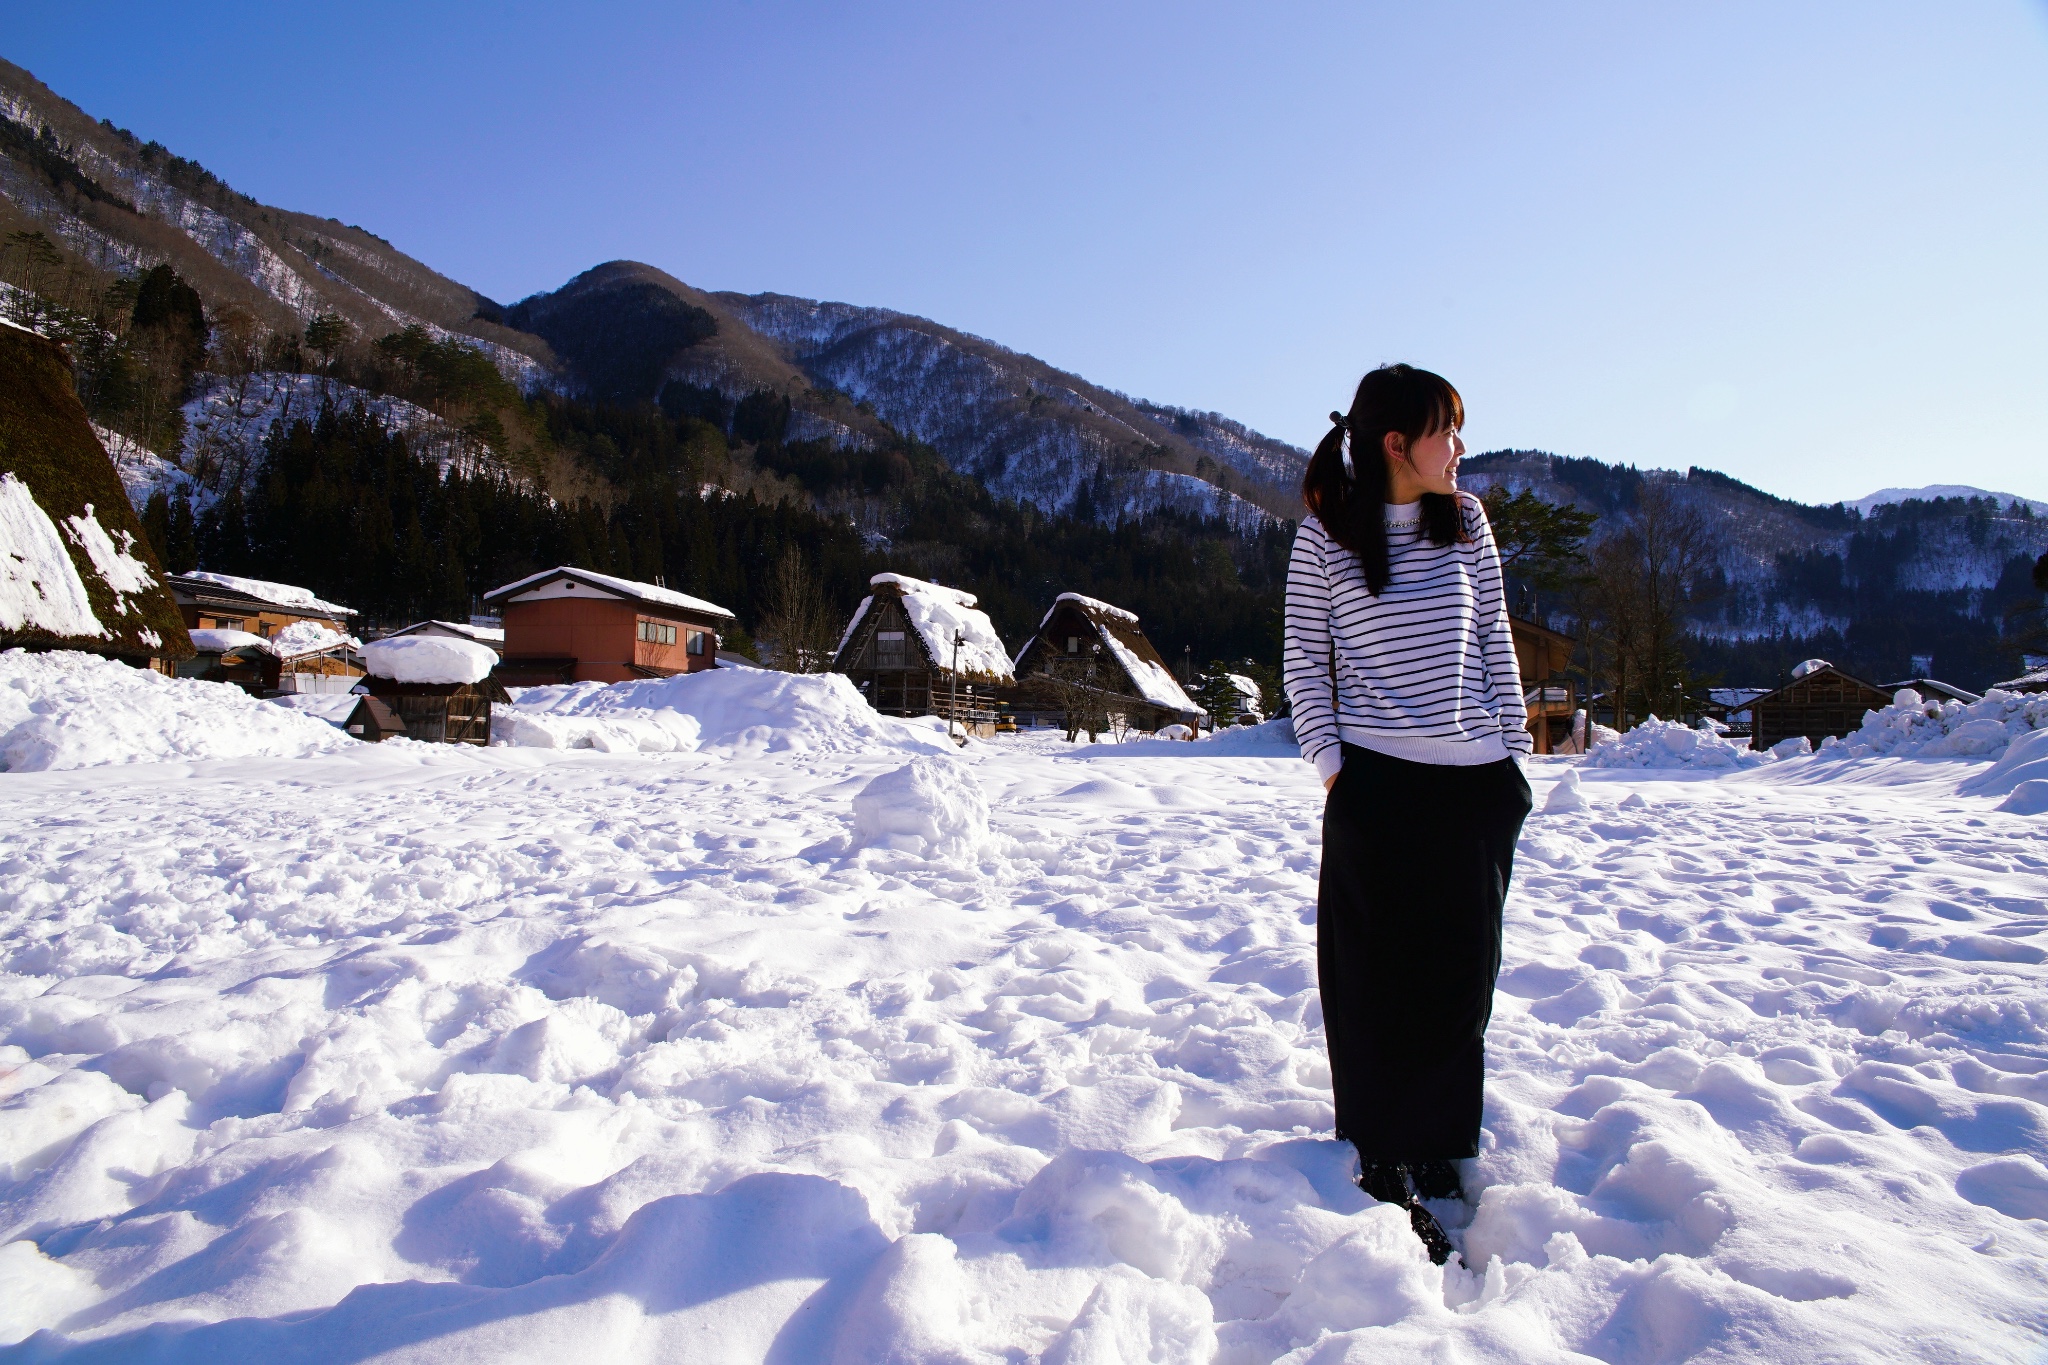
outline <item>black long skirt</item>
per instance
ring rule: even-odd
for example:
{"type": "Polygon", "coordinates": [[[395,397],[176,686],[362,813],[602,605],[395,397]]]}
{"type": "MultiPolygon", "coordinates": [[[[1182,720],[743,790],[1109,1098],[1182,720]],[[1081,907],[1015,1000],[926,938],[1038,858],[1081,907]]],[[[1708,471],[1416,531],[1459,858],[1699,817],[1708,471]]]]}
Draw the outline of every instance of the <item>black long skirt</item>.
{"type": "Polygon", "coordinates": [[[1326,803],[1318,907],[1319,984],[1334,1087],[1337,1137],[1352,1140],[1365,1161],[1411,1162],[1476,1156],[1482,1111],[1483,1043],[1501,960],[1503,909],[1520,828],[1531,808],[1531,790],[1514,760],[1462,768],[1411,762],[1345,744],[1344,765],[1326,803]]]}

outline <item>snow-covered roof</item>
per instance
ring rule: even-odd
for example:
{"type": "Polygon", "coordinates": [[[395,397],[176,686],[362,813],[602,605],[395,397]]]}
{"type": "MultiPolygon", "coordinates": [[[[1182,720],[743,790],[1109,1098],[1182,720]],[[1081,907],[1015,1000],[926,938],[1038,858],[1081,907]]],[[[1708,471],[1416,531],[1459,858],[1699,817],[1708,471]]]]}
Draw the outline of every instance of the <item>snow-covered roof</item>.
{"type": "MultiPolygon", "coordinates": [[[[1139,627],[1139,617],[1131,611],[1079,593],[1060,593],[1038,627],[1041,635],[1063,603],[1075,605],[1090,622],[1104,646],[1123,668],[1142,698],[1158,706],[1195,715],[1204,714],[1203,709],[1190,698],[1139,627]]],[[[1020,665],[1032,642],[1028,641],[1017,657],[1020,665]]]]}
{"type": "Polygon", "coordinates": [[[531,575],[493,590],[485,595],[486,602],[501,602],[523,591],[543,584],[551,578],[563,577],[614,595],[646,603],[735,619],[734,613],[714,603],[658,585],[627,579],[570,566],[558,566],[531,575]]]}
{"type": "Polygon", "coordinates": [[[288,610],[338,617],[354,616],[355,610],[319,598],[309,590],[292,585],[231,575],[199,571],[174,576],[174,581],[182,585],[191,582],[208,584],[288,610]]]}
{"type": "Polygon", "coordinates": [[[1833,667],[1829,660],[1814,658],[1803,661],[1791,670],[1791,676],[1795,679],[1804,678],[1809,674],[1824,668],[1833,667]]]}
{"type": "Polygon", "coordinates": [[[267,643],[272,652],[285,660],[336,649],[360,647],[361,641],[354,637],[331,629],[317,621],[301,620],[287,626],[268,639],[267,643]]]}
{"type": "Polygon", "coordinates": [[[2024,692],[2048,691],[2048,666],[2043,666],[2024,673],[2016,678],[1994,684],[1996,690],[2024,692]]]}
{"type": "Polygon", "coordinates": [[[241,649],[254,649],[270,652],[269,642],[262,637],[249,632],[231,629],[208,628],[191,630],[189,634],[196,649],[203,653],[215,653],[241,649]]]}
{"type": "MultiPolygon", "coordinates": [[[[871,587],[894,589],[912,629],[918,633],[926,652],[940,670],[951,671],[955,665],[954,639],[957,632],[962,641],[956,655],[960,674],[982,676],[1005,682],[1015,681],[1009,654],[986,614],[977,608],[977,598],[971,593],[886,571],[871,577],[871,587]]],[[[837,653],[843,652],[876,600],[872,594],[861,602],[842,636],[837,653]]]]}
{"type": "Polygon", "coordinates": [[[403,683],[447,685],[474,684],[489,676],[499,660],[497,653],[479,642],[438,635],[410,635],[374,640],[364,647],[364,657],[371,676],[403,683]]]}
{"type": "Polygon", "coordinates": [[[501,651],[505,641],[505,633],[502,627],[479,626],[471,623],[431,619],[411,624],[391,632],[389,638],[425,633],[445,633],[476,641],[501,651]]]}

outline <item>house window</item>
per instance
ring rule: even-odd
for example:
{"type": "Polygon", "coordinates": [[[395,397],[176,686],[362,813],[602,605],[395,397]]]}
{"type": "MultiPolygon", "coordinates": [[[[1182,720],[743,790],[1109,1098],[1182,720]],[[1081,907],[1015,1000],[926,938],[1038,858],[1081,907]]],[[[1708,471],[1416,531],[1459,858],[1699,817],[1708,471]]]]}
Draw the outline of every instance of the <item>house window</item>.
{"type": "Polygon", "coordinates": [[[675,644],[677,640],[677,626],[641,618],[638,624],[638,638],[644,642],[669,645],[675,644]]]}
{"type": "Polygon", "coordinates": [[[702,657],[706,652],[707,632],[692,629],[686,633],[686,651],[688,655],[702,657]]]}
{"type": "Polygon", "coordinates": [[[905,631],[877,631],[878,666],[884,668],[901,668],[905,666],[905,631]]]}
{"type": "Polygon", "coordinates": [[[1070,654],[1076,654],[1080,652],[1080,641],[1078,637],[1070,636],[1067,639],[1067,648],[1066,652],[1070,654]]]}

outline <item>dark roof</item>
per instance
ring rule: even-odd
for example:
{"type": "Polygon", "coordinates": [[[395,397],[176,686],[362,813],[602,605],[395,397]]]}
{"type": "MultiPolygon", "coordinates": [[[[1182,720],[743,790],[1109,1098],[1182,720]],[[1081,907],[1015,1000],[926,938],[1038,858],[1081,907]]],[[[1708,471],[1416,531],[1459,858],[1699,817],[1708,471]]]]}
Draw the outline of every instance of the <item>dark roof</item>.
{"type": "MultiPolygon", "coordinates": [[[[1795,687],[1812,683],[1825,675],[1831,674],[1849,683],[1873,692],[1885,692],[1877,685],[1849,674],[1831,664],[1824,664],[1813,670],[1753,699],[1749,704],[1751,708],[1775,700],[1781,694],[1795,687]]],[[[1888,700],[1890,694],[1885,693],[1888,700]]]]}
{"type": "Polygon", "coordinates": [[[18,513],[39,524],[27,528],[42,539],[48,565],[60,571],[66,558],[77,581],[37,586],[56,590],[60,601],[16,621],[0,617],[0,647],[66,648],[125,658],[187,659],[194,652],[156,558],[116,470],[92,428],[74,387],[70,363],[59,344],[13,325],[0,326],[0,481],[18,485],[8,496],[18,513]],[[80,587],[98,632],[78,609],[80,587]]]}
{"type": "Polygon", "coordinates": [[[1550,638],[1554,642],[1569,646],[1577,644],[1577,638],[1525,618],[1510,614],[1511,628],[1550,638]]]}
{"type": "Polygon", "coordinates": [[[356,612],[314,599],[317,605],[279,601],[189,574],[175,574],[166,576],[166,582],[179,602],[207,608],[223,608],[252,613],[264,611],[343,623],[356,612]]]}

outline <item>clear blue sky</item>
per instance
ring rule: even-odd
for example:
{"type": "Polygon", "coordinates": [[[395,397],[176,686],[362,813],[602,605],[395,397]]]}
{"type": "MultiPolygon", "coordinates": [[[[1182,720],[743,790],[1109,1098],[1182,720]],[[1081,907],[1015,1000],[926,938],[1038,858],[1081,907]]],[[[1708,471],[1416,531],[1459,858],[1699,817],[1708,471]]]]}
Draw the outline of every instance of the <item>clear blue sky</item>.
{"type": "Polygon", "coordinates": [[[2048,499],[2048,12],[2041,0],[1763,4],[1202,4],[132,5],[0,1],[0,51],[88,110],[193,157],[257,199],[365,225],[438,269],[508,302],[610,258],[640,258],[706,288],[774,291],[901,308],[986,336],[1135,395],[1221,411],[1285,439],[1312,444],[1365,367],[1398,358],[1441,370],[1466,392],[1473,449],[1518,446],[1660,467],[1712,466],[1786,496],[1827,501],[1894,484],[1969,483],[2048,499]]]}

